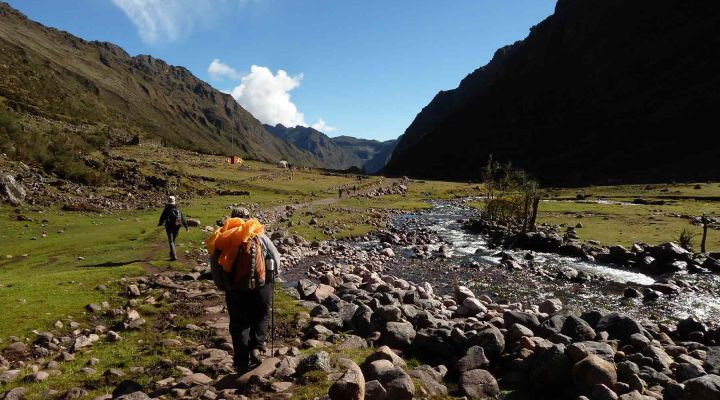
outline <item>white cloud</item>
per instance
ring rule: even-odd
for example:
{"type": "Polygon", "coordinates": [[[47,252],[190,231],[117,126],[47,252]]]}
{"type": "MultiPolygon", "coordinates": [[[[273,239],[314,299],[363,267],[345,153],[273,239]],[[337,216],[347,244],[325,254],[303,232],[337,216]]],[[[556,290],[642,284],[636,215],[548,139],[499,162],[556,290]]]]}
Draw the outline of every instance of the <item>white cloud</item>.
{"type": "MultiPolygon", "coordinates": [[[[299,87],[303,78],[302,74],[292,76],[282,69],[278,70],[275,74],[267,67],[253,65],[249,73],[240,77],[240,83],[229,92],[240,105],[263,123],[273,125],[282,124],[289,127],[300,126],[309,126],[305,121],[304,115],[292,101],[290,92],[299,87]]],[[[213,71],[220,76],[232,77],[230,75],[241,76],[235,69],[215,59],[208,68],[209,73],[213,76],[213,71]]],[[[328,125],[321,117],[312,127],[323,132],[331,132],[337,129],[328,125]]]]}
{"type": "Polygon", "coordinates": [[[246,0],[111,0],[114,4],[122,10],[135,26],[142,40],[147,43],[152,44],[163,42],[171,42],[190,32],[198,23],[208,25],[217,17],[229,10],[231,6],[243,5],[246,0]]]}
{"type": "Polygon", "coordinates": [[[303,113],[299,112],[297,108],[290,98],[290,92],[301,85],[302,75],[290,76],[283,70],[278,70],[276,74],[266,67],[253,65],[249,74],[242,77],[240,84],[231,91],[231,95],[246,109],[263,123],[275,125],[279,123],[288,126],[305,125],[303,113]]]}
{"type": "Polygon", "coordinates": [[[311,126],[312,128],[322,132],[327,133],[333,132],[337,130],[337,128],[332,126],[327,125],[325,121],[321,118],[319,118],[317,122],[311,126]]]}
{"type": "Polygon", "coordinates": [[[235,69],[224,63],[223,63],[218,59],[214,59],[208,67],[208,71],[213,79],[218,80],[222,80],[226,78],[234,80],[242,79],[242,74],[238,73],[235,69]]]}

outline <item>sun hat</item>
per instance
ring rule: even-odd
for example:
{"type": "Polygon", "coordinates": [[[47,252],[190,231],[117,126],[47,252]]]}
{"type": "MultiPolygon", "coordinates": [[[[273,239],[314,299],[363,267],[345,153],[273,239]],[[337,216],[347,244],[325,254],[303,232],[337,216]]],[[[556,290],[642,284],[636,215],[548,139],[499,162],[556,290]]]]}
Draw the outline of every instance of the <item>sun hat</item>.
{"type": "Polygon", "coordinates": [[[237,207],[232,209],[231,216],[233,218],[242,218],[247,219],[245,218],[250,218],[250,211],[246,208],[241,207],[237,207]]]}

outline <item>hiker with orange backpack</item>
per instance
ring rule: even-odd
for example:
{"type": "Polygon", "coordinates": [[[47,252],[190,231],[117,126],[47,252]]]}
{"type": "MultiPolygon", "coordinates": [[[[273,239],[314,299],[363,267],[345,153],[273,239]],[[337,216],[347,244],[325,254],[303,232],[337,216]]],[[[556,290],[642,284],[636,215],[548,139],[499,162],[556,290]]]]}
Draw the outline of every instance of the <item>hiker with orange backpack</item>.
{"type": "Polygon", "coordinates": [[[188,228],[186,220],[177,206],[176,197],[174,196],[169,196],[168,201],[161,215],[158,226],[165,225],[165,228],[168,239],[170,250],[170,260],[173,261],[177,260],[176,253],[175,242],[179,233],[181,226],[184,226],[187,232],[188,228]]]}
{"type": "Polygon", "coordinates": [[[265,341],[271,316],[270,309],[273,296],[275,278],[278,274],[280,265],[280,255],[273,243],[264,233],[264,226],[255,219],[249,219],[250,215],[248,209],[236,208],[221,228],[217,229],[206,242],[208,251],[211,256],[211,270],[214,281],[218,288],[225,292],[234,352],[234,365],[237,373],[241,374],[250,370],[260,363],[262,354],[266,353],[265,341]]]}

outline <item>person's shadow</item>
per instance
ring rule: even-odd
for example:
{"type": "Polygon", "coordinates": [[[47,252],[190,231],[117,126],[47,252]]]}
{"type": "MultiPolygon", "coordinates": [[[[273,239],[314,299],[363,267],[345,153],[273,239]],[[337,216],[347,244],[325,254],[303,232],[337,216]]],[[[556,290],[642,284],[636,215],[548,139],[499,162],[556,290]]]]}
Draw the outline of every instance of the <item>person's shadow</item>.
{"type": "Polygon", "coordinates": [[[135,263],[139,263],[147,261],[148,260],[142,260],[138,259],[136,260],[116,262],[107,262],[95,264],[83,265],[79,265],[78,268],[100,268],[115,267],[119,267],[135,263]]]}

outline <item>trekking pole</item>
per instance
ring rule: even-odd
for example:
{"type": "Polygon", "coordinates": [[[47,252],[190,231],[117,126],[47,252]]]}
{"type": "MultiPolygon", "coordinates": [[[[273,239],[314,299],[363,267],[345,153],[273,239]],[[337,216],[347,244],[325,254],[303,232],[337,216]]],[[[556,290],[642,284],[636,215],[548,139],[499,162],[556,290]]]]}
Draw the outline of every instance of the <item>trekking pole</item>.
{"type": "Polygon", "coordinates": [[[275,356],[274,355],[274,340],[275,336],[274,321],[274,314],[275,314],[274,310],[275,288],[275,278],[276,268],[274,259],[269,259],[270,272],[272,288],[271,299],[271,357],[275,356]]]}
{"type": "Polygon", "coordinates": [[[275,287],[275,279],[273,275],[272,289],[271,308],[271,356],[274,356],[274,340],[275,336],[274,319],[274,309],[275,287]]]}

